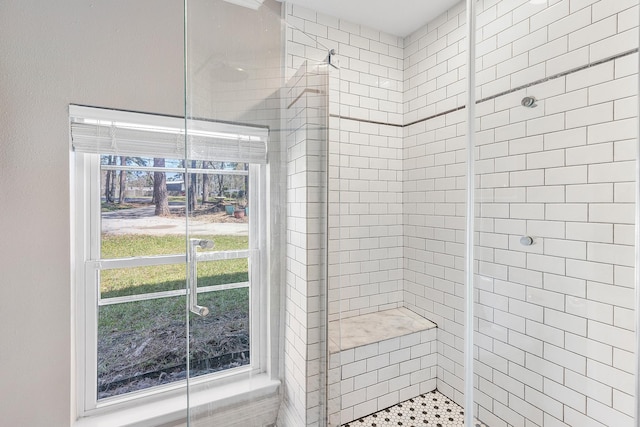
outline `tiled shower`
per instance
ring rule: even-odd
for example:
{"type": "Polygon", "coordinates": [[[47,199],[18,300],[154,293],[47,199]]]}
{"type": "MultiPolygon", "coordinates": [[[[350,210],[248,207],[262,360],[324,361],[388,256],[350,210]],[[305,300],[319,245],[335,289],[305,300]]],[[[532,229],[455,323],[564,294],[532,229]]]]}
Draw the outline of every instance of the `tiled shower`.
{"type": "MultiPolygon", "coordinates": [[[[475,157],[473,415],[488,426],[633,426],[635,414],[635,199],[638,93],[638,1],[608,0],[513,1],[481,0],[476,3],[476,78],[475,157]]],[[[296,34],[300,30],[336,52],[338,69],[329,68],[328,223],[328,305],[329,335],[328,402],[329,426],[349,423],[435,389],[464,407],[465,377],[465,216],[467,212],[467,89],[466,6],[463,1],[404,39],[295,5],[287,5],[288,38],[287,66],[294,71],[314,55],[296,34]],[[374,342],[347,343],[348,325],[361,318],[376,324],[375,313],[388,313],[400,308],[437,324],[437,338],[432,344],[425,329],[412,332],[418,340],[409,345],[410,332],[374,342]],[[343,352],[331,352],[332,343],[343,352]]]]}
{"type": "MultiPolygon", "coordinates": [[[[318,427],[388,426],[573,427],[634,427],[639,425],[640,236],[638,106],[640,0],[412,0],[413,5],[450,5],[401,35],[358,23],[388,3],[403,9],[405,0],[362,0],[366,6],[351,19],[344,16],[355,0],[242,0],[32,1],[0,1],[0,100],[0,165],[3,236],[0,296],[0,391],[0,424],[13,426],[318,427]],[[131,368],[132,377],[144,377],[144,388],[102,399],[98,394],[97,331],[91,323],[102,299],[96,282],[107,263],[77,256],[81,249],[99,249],[102,203],[100,169],[116,171],[116,164],[100,164],[96,150],[77,163],[69,114],[77,108],[97,110],[145,133],[163,128],[162,121],[181,122],[163,129],[174,160],[156,168],[155,155],[127,169],[149,178],[160,168],[195,184],[206,175],[234,175],[233,186],[251,187],[245,206],[246,238],[234,253],[251,252],[237,282],[189,288],[186,246],[196,229],[186,215],[189,190],[173,202],[184,207],[180,248],[153,256],[183,272],[154,301],[212,295],[228,285],[242,289],[241,316],[221,320],[228,327],[212,345],[222,352],[193,362],[229,359],[221,370],[191,369],[193,320],[213,325],[220,311],[201,319],[180,302],[168,332],[155,323],[119,321],[154,335],[178,361],[179,375],[153,368],[159,383],[146,382],[147,373],[131,368]],[[188,165],[187,160],[221,162],[216,147],[236,147],[244,165],[188,165]],[[187,148],[202,132],[213,141],[202,158],[187,148]],[[243,339],[240,351],[226,346],[227,333],[243,339]],[[151,125],[126,121],[139,115],[155,117],[151,125]]],[[[141,340],[122,346],[124,353],[144,359],[152,346],[141,340]]],[[[108,261],[131,269],[145,255],[108,261]]],[[[103,145],[117,151],[116,125],[103,145]]],[[[142,228],[168,231],[151,221],[142,228]]],[[[103,117],[80,117],[85,124],[103,117]]]]}

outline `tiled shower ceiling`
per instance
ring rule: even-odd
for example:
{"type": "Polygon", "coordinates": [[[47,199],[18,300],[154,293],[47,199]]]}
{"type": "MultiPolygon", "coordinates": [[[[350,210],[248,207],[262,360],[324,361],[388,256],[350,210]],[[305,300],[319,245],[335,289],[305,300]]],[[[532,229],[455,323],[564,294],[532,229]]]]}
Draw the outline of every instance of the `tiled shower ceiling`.
{"type": "Polygon", "coordinates": [[[405,37],[450,8],[461,1],[459,0],[392,0],[288,0],[289,3],[296,4],[332,16],[398,36],[405,37]]]}

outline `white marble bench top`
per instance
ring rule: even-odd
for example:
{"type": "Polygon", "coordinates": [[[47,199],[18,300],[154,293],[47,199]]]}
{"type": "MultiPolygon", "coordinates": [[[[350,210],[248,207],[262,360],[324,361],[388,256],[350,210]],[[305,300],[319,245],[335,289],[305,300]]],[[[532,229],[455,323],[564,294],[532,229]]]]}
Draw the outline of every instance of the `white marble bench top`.
{"type": "Polygon", "coordinates": [[[434,323],[405,308],[396,308],[347,318],[329,322],[329,349],[330,353],[362,346],[438,327],[434,323]]]}

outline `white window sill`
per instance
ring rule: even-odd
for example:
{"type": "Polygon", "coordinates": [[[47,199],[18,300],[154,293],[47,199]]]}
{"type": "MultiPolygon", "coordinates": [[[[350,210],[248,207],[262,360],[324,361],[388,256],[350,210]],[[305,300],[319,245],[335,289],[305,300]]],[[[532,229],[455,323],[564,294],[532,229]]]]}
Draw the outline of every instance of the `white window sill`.
{"type": "MultiPolygon", "coordinates": [[[[187,416],[186,395],[180,395],[104,414],[90,416],[78,419],[72,427],[152,427],[176,421],[185,420],[187,416]]],[[[191,408],[197,412],[202,413],[208,405],[214,404],[217,409],[246,402],[276,394],[281,381],[270,379],[265,373],[248,379],[239,380],[227,384],[196,392],[191,392],[190,397],[191,408]]]]}

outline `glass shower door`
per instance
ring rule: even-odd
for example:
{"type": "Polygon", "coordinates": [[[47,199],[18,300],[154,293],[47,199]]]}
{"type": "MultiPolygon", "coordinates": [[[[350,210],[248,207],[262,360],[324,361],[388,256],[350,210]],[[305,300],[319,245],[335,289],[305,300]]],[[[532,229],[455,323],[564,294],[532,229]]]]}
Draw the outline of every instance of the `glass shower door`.
{"type": "Polygon", "coordinates": [[[323,266],[326,234],[323,225],[325,151],[328,91],[325,68],[305,65],[299,56],[285,62],[285,38],[303,44],[309,56],[317,55],[321,64],[329,52],[299,30],[291,27],[281,18],[286,6],[274,0],[189,0],[185,2],[186,14],[185,48],[186,54],[186,184],[190,285],[188,315],[189,345],[189,425],[260,426],[279,422],[302,426],[325,419],[325,312],[323,266]],[[287,79],[306,82],[295,95],[287,79]],[[299,68],[308,70],[301,81],[294,78],[299,68]],[[211,136],[213,141],[204,141],[202,136],[211,136]]]}
{"type": "Polygon", "coordinates": [[[178,118],[151,114],[71,105],[69,109],[71,134],[74,153],[75,193],[76,211],[83,214],[76,217],[77,272],[79,313],[78,334],[83,345],[79,358],[81,384],[79,406],[83,414],[94,414],[133,404],[141,406],[165,397],[174,399],[164,412],[154,413],[154,421],[160,422],[168,417],[181,417],[186,405],[185,383],[187,354],[184,309],[186,302],[186,221],[182,178],[184,121],[178,118]]]}
{"type": "Polygon", "coordinates": [[[189,333],[189,374],[188,379],[189,425],[261,425],[269,420],[275,422],[279,408],[278,375],[270,364],[271,343],[267,340],[277,328],[268,316],[279,301],[270,295],[267,285],[268,258],[265,190],[267,183],[267,144],[271,136],[269,128],[279,128],[277,111],[280,105],[276,97],[280,83],[281,22],[276,5],[261,6],[259,1],[238,2],[189,0],[185,2],[186,14],[185,50],[186,54],[186,115],[188,172],[187,195],[190,287],[187,326],[189,333]],[[214,141],[209,143],[202,141],[202,135],[213,135],[214,141]]]}

